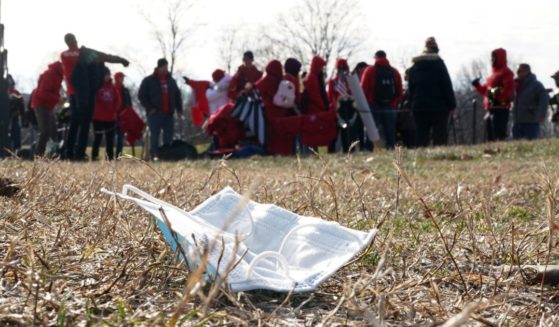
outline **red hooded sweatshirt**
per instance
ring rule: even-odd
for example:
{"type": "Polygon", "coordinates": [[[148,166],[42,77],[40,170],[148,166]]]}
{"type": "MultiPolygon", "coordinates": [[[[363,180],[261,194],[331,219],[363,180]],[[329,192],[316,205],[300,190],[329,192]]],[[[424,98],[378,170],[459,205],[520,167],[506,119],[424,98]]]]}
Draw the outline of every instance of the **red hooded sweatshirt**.
{"type": "Polygon", "coordinates": [[[52,112],[60,99],[60,94],[63,77],[63,66],[61,62],[56,62],[49,65],[47,70],[39,77],[38,86],[33,94],[31,105],[33,109],[40,107],[44,107],[50,112],[52,112]]]}
{"type": "Polygon", "coordinates": [[[271,60],[266,67],[266,76],[260,79],[255,85],[259,92],[263,100],[264,105],[266,109],[267,115],[274,117],[281,114],[280,108],[276,108],[273,102],[273,99],[279,87],[279,85],[283,78],[283,70],[281,62],[277,60],[271,60]]]}
{"type": "Polygon", "coordinates": [[[396,109],[398,106],[403,95],[403,85],[401,76],[397,70],[391,67],[389,61],[385,58],[378,58],[373,66],[370,66],[364,71],[361,83],[368,102],[370,104],[375,104],[376,79],[377,80],[376,72],[379,66],[387,67],[391,68],[394,74],[394,78],[396,89],[396,96],[390,104],[390,108],[396,109]]]}
{"type": "MultiPolygon", "coordinates": [[[[340,77],[338,74],[328,82],[328,99],[330,106],[330,110],[336,111],[338,100],[341,96],[350,96],[351,94],[347,80],[345,80],[342,82],[340,77]]],[[[350,73],[349,66],[347,60],[343,59],[337,59],[336,66],[337,69],[344,69],[348,74],[350,73]]]]}
{"type": "Polygon", "coordinates": [[[238,97],[244,90],[246,83],[255,83],[262,78],[263,74],[255,65],[248,67],[244,65],[238,67],[236,74],[232,78],[229,89],[229,94],[228,94],[231,99],[236,100],[238,97]]]}
{"type": "Polygon", "coordinates": [[[222,149],[234,149],[241,140],[245,138],[245,126],[237,119],[232,117],[232,113],[235,107],[231,102],[223,107],[210,117],[206,126],[206,131],[208,134],[217,138],[218,147],[222,149]]]}
{"type": "Polygon", "coordinates": [[[274,105],[273,99],[278,90],[280,82],[283,80],[283,70],[282,65],[278,60],[273,60],[266,66],[266,76],[256,83],[256,87],[262,97],[266,113],[267,130],[268,134],[267,145],[267,150],[270,154],[279,155],[291,155],[293,152],[293,148],[295,137],[300,130],[301,123],[302,121],[300,117],[293,117],[291,109],[281,108],[274,105]]]}
{"type": "Polygon", "coordinates": [[[514,79],[514,74],[507,66],[507,53],[505,49],[500,48],[493,51],[492,54],[496,59],[493,68],[493,72],[484,85],[475,85],[477,92],[484,96],[484,106],[486,110],[495,109],[510,109],[512,102],[514,99],[515,86],[514,79]],[[492,106],[489,96],[489,91],[495,88],[502,88],[501,92],[499,92],[497,99],[500,105],[498,106],[492,106]]]}
{"type": "Polygon", "coordinates": [[[102,122],[116,122],[116,116],[121,102],[118,94],[118,91],[112,82],[113,81],[105,82],[97,94],[95,104],[95,109],[93,119],[93,121],[102,122]]]}
{"type": "Polygon", "coordinates": [[[307,95],[308,107],[302,109],[306,109],[306,113],[310,114],[314,114],[326,111],[328,110],[328,107],[326,91],[323,87],[320,82],[321,74],[323,70],[327,63],[319,56],[315,56],[312,60],[310,70],[305,82],[305,91],[307,95]]]}
{"type": "Polygon", "coordinates": [[[309,74],[305,82],[305,91],[307,95],[308,107],[305,109],[307,114],[303,118],[301,139],[303,144],[310,147],[327,146],[335,139],[337,134],[336,117],[336,112],[329,109],[328,100],[326,92],[323,85],[320,81],[322,71],[326,65],[326,61],[318,56],[315,56],[312,60],[309,74]]]}
{"type": "Polygon", "coordinates": [[[80,52],[79,48],[75,47],[77,48],[72,48],[62,52],[60,57],[63,67],[64,74],[64,78],[66,82],[67,88],[67,95],[70,96],[74,95],[75,91],[71,83],[71,77],[72,73],[78,62],[80,52]]]}

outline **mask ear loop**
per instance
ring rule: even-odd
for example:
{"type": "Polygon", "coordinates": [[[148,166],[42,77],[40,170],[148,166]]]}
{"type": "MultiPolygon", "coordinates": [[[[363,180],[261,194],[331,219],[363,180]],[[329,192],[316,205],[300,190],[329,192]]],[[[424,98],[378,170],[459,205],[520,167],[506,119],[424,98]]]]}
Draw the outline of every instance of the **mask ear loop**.
{"type": "MultiPolygon", "coordinates": [[[[315,224],[304,224],[296,227],[291,230],[284,238],[278,251],[279,254],[283,256],[283,251],[288,241],[290,240],[291,236],[300,230],[304,228],[311,227],[315,226],[315,224]]],[[[353,234],[347,234],[350,235],[355,239],[361,248],[364,245],[362,241],[357,235],[353,234]]]]}
{"type": "Polygon", "coordinates": [[[99,190],[103,193],[116,197],[126,200],[129,200],[133,202],[140,203],[145,206],[155,210],[159,210],[161,207],[161,205],[150,201],[145,199],[141,199],[133,197],[123,194],[107,190],[106,188],[102,188],[99,190]]]}
{"type": "Polygon", "coordinates": [[[294,287],[297,283],[290,275],[289,268],[288,264],[284,256],[277,252],[271,251],[267,251],[260,254],[253,259],[248,268],[246,275],[246,279],[248,280],[252,274],[254,269],[261,260],[268,258],[275,258],[283,269],[286,277],[292,282],[294,287]]]}

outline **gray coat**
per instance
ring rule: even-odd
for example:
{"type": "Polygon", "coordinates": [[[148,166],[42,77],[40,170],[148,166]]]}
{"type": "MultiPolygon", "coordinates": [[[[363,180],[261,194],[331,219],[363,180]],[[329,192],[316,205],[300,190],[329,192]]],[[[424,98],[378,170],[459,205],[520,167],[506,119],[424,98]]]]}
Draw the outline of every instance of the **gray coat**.
{"type": "Polygon", "coordinates": [[[513,113],[514,123],[538,123],[547,115],[549,102],[548,94],[543,86],[537,79],[535,75],[531,73],[523,81],[517,80],[516,83],[522,83],[520,87],[520,92],[516,93],[514,101],[513,113]]]}

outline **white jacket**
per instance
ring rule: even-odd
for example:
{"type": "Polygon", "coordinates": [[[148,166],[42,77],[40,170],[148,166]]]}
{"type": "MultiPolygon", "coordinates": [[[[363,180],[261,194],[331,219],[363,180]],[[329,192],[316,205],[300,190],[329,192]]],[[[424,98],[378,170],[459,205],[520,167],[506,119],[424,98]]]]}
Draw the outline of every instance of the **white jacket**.
{"type": "Polygon", "coordinates": [[[222,107],[227,104],[230,100],[228,96],[228,91],[231,81],[232,77],[226,74],[218,83],[214,85],[206,91],[206,96],[208,100],[210,113],[212,115],[218,111],[222,107]]]}

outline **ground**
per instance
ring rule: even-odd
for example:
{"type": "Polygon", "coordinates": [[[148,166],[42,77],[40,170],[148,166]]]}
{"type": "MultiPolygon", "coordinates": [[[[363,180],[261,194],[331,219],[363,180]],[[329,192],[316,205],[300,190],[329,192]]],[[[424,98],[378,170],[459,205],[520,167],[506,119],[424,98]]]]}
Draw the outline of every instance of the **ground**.
{"type": "Polygon", "coordinates": [[[303,158],[256,158],[244,161],[209,161],[151,164],[131,159],[108,163],[27,162],[11,160],[0,162],[1,191],[0,204],[0,325],[112,326],[117,325],[321,325],[424,326],[437,325],[459,315],[471,326],[555,326],[559,325],[559,287],[538,282],[532,269],[519,269],[524,265],[559,264],[559,254],[553,221],[558,221],[559,141],[509,143],[439,149],[303,158]],[[236,294],[207,287],[191,298],[183,296],[188,293],[187,281],[194,279],[167,246],[148,214],[131,204],[115,201],[100,192],[101,187],[118,189],[125,183],[133,184],[163,199],[189,210],[227,185],[242,193],[253,187],[252,199],[272,203],[304,215],[316,216],[362,230],[378,227],[380,232],[371,249],[330,279],[314,293],[293,295],[258,292],[236,294]]]}

